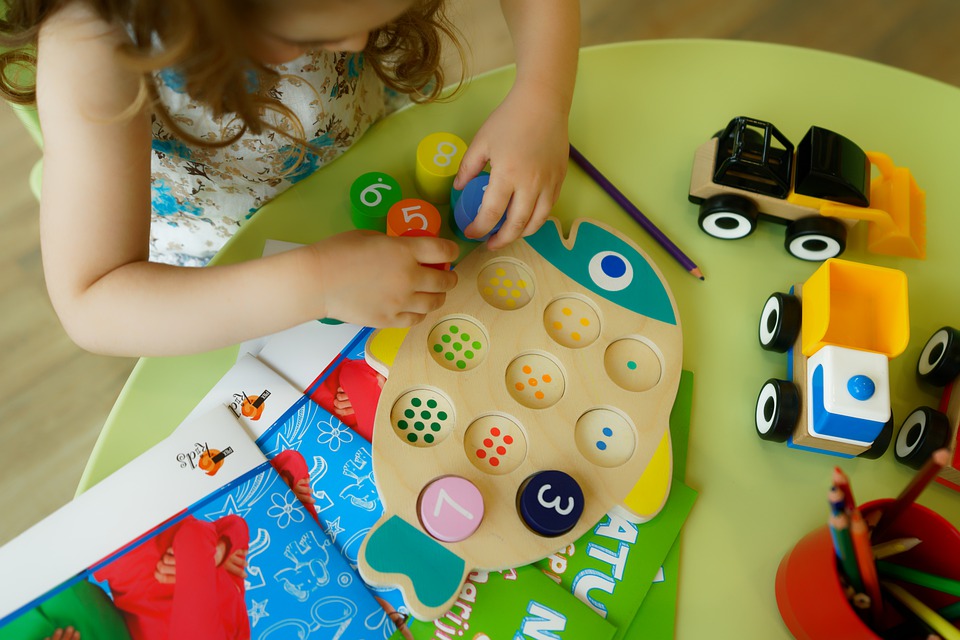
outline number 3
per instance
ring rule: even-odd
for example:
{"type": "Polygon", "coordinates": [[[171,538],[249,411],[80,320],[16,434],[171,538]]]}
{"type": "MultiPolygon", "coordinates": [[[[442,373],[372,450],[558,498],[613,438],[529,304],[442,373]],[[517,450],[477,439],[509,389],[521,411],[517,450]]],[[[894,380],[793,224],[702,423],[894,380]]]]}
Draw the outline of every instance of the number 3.
{"type": "Polygon", "coordinates": [[[552,484],[544,484],[538,492],[537,497],[539,504],[546,509],[552,509],[561,515],[569,515],[573,510],[575,505],[575,501],[573,497],[568,496],[568,506],[564,508],[560,508],[561,498],[559,496],[548,502],[545,501],[544,494],[548,489],[552,488],[552,484]]]}

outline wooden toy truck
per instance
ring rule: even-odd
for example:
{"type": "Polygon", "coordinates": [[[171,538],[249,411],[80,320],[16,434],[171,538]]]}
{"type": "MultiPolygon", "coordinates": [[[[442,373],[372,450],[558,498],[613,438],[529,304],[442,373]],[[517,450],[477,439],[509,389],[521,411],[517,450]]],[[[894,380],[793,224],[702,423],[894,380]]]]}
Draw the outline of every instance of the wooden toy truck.
{"type": "Polygon", "coordinates": [[[938,482],[960,492],[960,448],[958,444],[958,432],[960,425],[960,331],[950,326],[945,326],[934,333],[927,342],[918,360],[917,373],[922,381],[944,389],[938,410],[924,406],[917,408],[904,420],[897,437],[894,450],[897,460],[919,470],[937,448],[949,448],[951,461],[939,472],[938,482]]]}
{"type": "Polygon", "coordinates": [[[893,423],[889,390],[889,360],[903,352],[909,339],[909,328],[906,278],[902,271],[830,258],[802,285],[795,285],[789,294],[775,293],[768,298],[762,310],[759,327],[759,342],[764,349],[788,353],[788,380],[770,379],[761,387],[756,406],[756,429],[761,439],[788,443],[790,447],[847,457],[876,458],[883,454],[892,439],[893,423]]]}
{"type": "Polygon", "coordinates": [[[746,237],[753,232],[760,217],[787,225],[785,247],[794,257],[816,262],[840,255],[845,250],[847,231],[861,220],[869,221],[868,248],[871,252],[915,258],[925,258],[925,196],[906,167],[896,167],[886,154],[864,151],[850,140],[825,128],[811,127],[794,152],[794,145],[769,122],[739,116],[696,150],[689,192],[690,201],[699,205],[699,227],[714,238],[731,240],[746,237]],[[871,183],[872,167],[880,173],[871,183]]]}

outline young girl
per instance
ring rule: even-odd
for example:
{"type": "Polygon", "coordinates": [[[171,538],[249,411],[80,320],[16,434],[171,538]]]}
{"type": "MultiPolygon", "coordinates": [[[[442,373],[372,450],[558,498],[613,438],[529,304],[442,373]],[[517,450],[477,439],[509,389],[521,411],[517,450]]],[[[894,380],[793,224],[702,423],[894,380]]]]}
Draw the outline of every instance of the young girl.
{"type": "MultiPolygon", "coordinates": [[[[440,306],[457,275],[420,265],[453,261],[459,253],[454,242],[433,238],[392,238],[369,232],[347,232],[296,250],[243,264],[195,269],[180,265],[204,265],[243,221],[278,192],[339,155],[388,109],[387,103],[401,91],[421,101],[436,98],[443,85],[438,49],[441,36],[453,34],[440,0],[4,0],[8,14],[0,24],[0,45],[37,43],[37,92],[0,80],[0,90],[7,99],[29,103],[36,97],[45,143],[40,229],[45,276],[51,300],[67,332],[80,347],[109,355],[169,355],[209,350],[325,316],[368,326],[409,326],[440,306]],[[257,296],[236,295],[238,282],[257,296]]],[[[459,189],[489,162],[492,178],[471,235],[484,236],[507,208],[507,221],[488,244],[494,250],[540,227],[557,198],[567,165],[567,124],[578,50],[579,9],[576,0],[502,0],[501,5],[515,43],[518,71],[513,89],[477,132],[454,182],[459,189]]],[[[0,79],[8,68],[9,57],[0,61],[0,79]]]]}

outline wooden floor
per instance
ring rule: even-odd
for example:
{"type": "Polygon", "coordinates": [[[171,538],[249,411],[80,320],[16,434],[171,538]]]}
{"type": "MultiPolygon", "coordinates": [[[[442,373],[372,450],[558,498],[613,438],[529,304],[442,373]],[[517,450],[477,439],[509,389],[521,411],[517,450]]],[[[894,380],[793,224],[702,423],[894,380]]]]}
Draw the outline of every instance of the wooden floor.
{"type": "MultiPolygon", "coordinates": [[[[0,545],[71,499],[87,458],[107,414],[135,361],[97,356],[80,351],[66,338],[46,297],[38,242],[37,205],[27,186],[28,173],[40,154],[9,109],[0,105],[0,228],[8,249],[0,254],[0,389],[4,389],[0,403],[0,545]]],[[[629,40],[668,38],[722,38],[776,42],[832,51],[874,60],[960,86],[960,48],[955,43],[960,5],[954,0],[683,0],[582,0],[582,45],[629,40]]],[[[512,45],[495,2],[453,0],[453,9],[472,49],[470,72],[480,72],[512,61],[512,45]]]]}

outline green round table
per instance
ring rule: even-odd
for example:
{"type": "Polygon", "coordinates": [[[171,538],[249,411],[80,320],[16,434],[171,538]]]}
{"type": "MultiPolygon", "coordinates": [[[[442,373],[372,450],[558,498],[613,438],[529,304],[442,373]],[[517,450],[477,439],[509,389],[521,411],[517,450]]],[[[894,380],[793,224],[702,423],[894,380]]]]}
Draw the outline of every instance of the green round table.
{"type": "MultiPolygon", "coordinates": [[[[938,398],[917,386],[913,370],[926,337],[943,324],[960,325],[960,289],[952,270],[960,265],[960,217],[952,200],[960,138],[960,89],[872,62],[799,48],[744,42],[681,40],[610,45],[582,50],[570,125],[570,141],[702,268],[707,280],[700,282],[685,271],[580,170],[571,164],[554,214],[566,224],[576,217],[593,217],[623,230],[645,249],[665,274],[678,304],[684,333],[684,367],[696,373],[686,482],[700,494],[682,534],[678,638],[789,638],[774,601],[774,579],[779,560],[802,535],[826,522],[831,469],[839,462],[850,477],[858,502],[897,495],[914,474],[887,453],[881,460],[842,460],[759,441],[753,425],[756,394],[765,378],[783,376],[786,358],[760,350],[755,333],[758,315],[766,296],[807,278],[817,266],[786,255],[780,225],[762,223],[751,237],[731,243],[712,239],[697,229],[697,208],[686,200],[694,149],[738,114],[770,121],[796,144],[813,123],[843,134],[866,149],[887,152],[898,165],[908,166],[927,195],[928,259],[920,261],[871,255],[865,251],[865,235],[859,226],[851,236],[844,258],[900,268],[909,276],[911,337],[907,351],[891,363],[891,395],[897,423],[918,404],[936,405],[938,398]]],[[[468,141],[511,86],[514,70],[506,67],[477,78],[453,102],[408,108],[378,123],[349,153],[264,207],[216,257],[221,264],[255,258],[268,238],[304,243],[350,228],[349,185],[361,173],[380,169],[397,177],[406,193],[413,193],[414,153],[420,138],[435,131],[452,131],[468,141]]],[[[188,357],[142,359],[127,382],[100,436],[79,486],[84,490],[169,434],[235,360],[236,347],[188,357]]],[[[934,484],[918,500],[956,523],[960,522],[960,495],[934,484]]]]}

